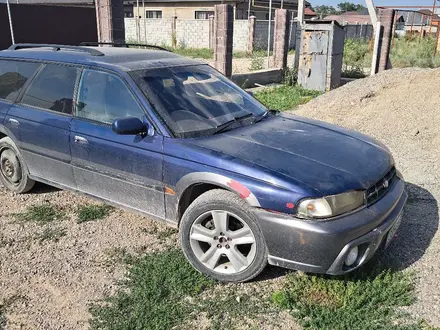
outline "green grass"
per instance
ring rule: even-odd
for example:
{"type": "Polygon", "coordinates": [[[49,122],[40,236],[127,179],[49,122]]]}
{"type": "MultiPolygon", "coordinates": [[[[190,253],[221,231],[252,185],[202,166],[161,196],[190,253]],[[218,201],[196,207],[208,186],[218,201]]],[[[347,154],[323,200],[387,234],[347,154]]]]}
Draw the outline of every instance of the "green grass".
{"type": "Polygon", "coordinates": [[[195,296],[214,283],[197,272],[186,261],[181,252],[173,249],[164,252],[151,254],[139,259],[131,266],[129,274],[124,286],[116,295],[107,299],[101,304],[93,304],[90,310],[93,316],[91,323],[92,329],[113,329],[117,330],[132,329],[170,329],[180,324],[192,312],[192,308],[184,298],[195,296]]]}
{"type": "Polygon", "coordinates": [[[65,215],[61,209],[50,204],[41,204],[43,205],[29,206],[24,213],[13,214],[14,217],[20,221],[28,222],[33,221],[42,224],[50,223],[51,222],[62,219],[65,215]]]}
{"type": "MultiPolygon", "coordinates": [[[[412,67],[431,68],[440,67],[440,54],[434,57],[435,43],[435,39],[429,37],[425,38],[415,37],[406,37],[404,38],[395,38],[390,54],[391,62],[394,68],[412,67]]],[[[372,48],[368,41],[357,39],[347,39],[344,48],[344,58],[343,60],[344,76],[357,78],[363,76],[360,74],[365,68],[371,68],[372,52],[372,48]]]]}
{"type": "Polygon", "coordinates": [[[259,285],[227,285],[211,281],[193,269],[179,250],[172,248],[163,252],[157,252],[141,257],[134,257],[122,248],[109,252],[112,257],[127,264],[129,268],[128,276],[116,294],[90,306],[92,317],[91,323],[92,329],[188,329],[204,319],[208,322],[209,329],[259,328],[262,322],[267,326],[278,321],[279,312],[284,309],[291,313],[301,326],[307,329],[355,330],[372,329],[376,330],[433,329],[426,322],[413,319],[399,308],[411,305],[415,299],[415,287],[413,274],[408,272],[395,272],[390,270],[366,269],[341,277],[319,276],[311,276],[296,272],[289,273],[283,281],[281,289],[268,296],[259,285]]]}
{"type": "Polygon", "coordinates": [[[85,222],[98,220],[102,219],[106,217],[112,212],[113,208],[111,206],[104,204],[101,205],[83,205],[78,208],[77,213],[77,223],[81,223],[85,222]]]}
{"type": "Polygon", "coordinates": [[[268,108],[282,111],[287,110],[293,109],[299,105],[304,104],[308,102],[315,97],[319,96],[322,93],[315,91],[307,90],[299,86],[285,86],[270,88],[265,89],[256,93],[255,92],[255,97],[268,107],[268,108]]]}
{"type": "Polygon", "coordinates": [[[273,295],[273,301],[281,307],[289,310],[305,329],[330,329],[334,330],[343,329],[359,330],[368,329],[423,329],[422,324],[411,319],[398,310],[399,307],[411,305],[415,300],[414,291],[414,280],[412,274],[404,272],[383,271],[379,273],[372,271],[362,271],[343,277],[310,276],[302,274],[293,273],[289,275],[284,288],[273,295]]]}
{"type": "Polygon", "coordinates": [[[63,237],[67,235],[66,230],[61,228],[56,227],[52,228],[53,227],[50,227],[46,228],[40,233],[35,236],[35,239],[42,243],[46,241],[52,241],[57,242],[63,237]]]}
{"type": "Polygon", "coordinates": [[[413,37],[415,38],[408,37],[410,38],[399,38],[394,40],[394,46],[391,51],[391,60],[393,67],[410,67],[433,68],[440,67],[440,54],[434,57],[435,43],[435,39],[429,37],[425,38],[413,37]]]}
{"type": "Polygon", "coordinates": [[[109,257],[130,266],[127,280],[123,282],[118,293],[90,306],[92,316],[91,325],[92,329],[170,329],[174,327],[180,329],[188,329],[198,322],[201,315],[208,317],[210,324],[210,329],[235,329],[239,323],[245,328],[249,328],[253,320],[262,314],[270,317],[271,312],[279,310],[268,298],[262,298],[260,293],[253,290],[242,292],[234,285],[223,285],[210,280],[196,271],[186,260],[180,250],[171,248],[163,252],[157,252],[138,258],[131,255],[124,249],[114,249],[108,252],[109,257]]]}

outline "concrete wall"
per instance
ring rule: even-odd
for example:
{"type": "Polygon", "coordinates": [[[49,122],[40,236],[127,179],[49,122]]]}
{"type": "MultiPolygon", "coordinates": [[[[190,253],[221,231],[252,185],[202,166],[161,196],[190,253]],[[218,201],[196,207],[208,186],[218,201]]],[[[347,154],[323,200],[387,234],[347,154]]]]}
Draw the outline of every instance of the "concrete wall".
{"type": "Polygon", "coordinates": [[[235,20],[234,23],[233,47],[234,50],[245,51],[247,50],[247,46],[249,38],[249,21],[247,20],[235,20]]]}
{"type": "Polygon", "coordinates": [[[209,20],[194,20],[176,20],[176,29],[177,45],[181,47],[198,48],[209,48],[210,32],[210,24],[209,20]]]}
{"type": "MultiPolygon", "coordinates": [[[[173,19],[152,19],[150,20],[146,20],[146,23],[144,27],[144,21],[140,19],[138,28],[140,32],[140,42],[142,42],[154,45],[163,45],[172,46],[172,27],[173,19]],[[145,38],[145,30],[146,32],[146,41],[145,38]]],[[[126,41],[137,42],[137,20],[134,18],[125,18],[125,27],[126,41]]]]}
{"type": "MultiPolygon", "coordinates": [[[[136,18],[125,18],[125,33],[127,41],[137,42],[138,33],[140,37],[140,42],[156,45],[164,45],[171,46],[173,33],[173,19],[145,19],[146,33],[146,41],[145,38],[144,19],[137,20],[139,25],[137,30],[136,18]]],[[[209,20],[184,19],[176,19],[176,35],[177,46],[193,48],[210,48],[210,38],[213,38],[213,32],[210,28],[210,24],[209,20]]],[[[247,47],[249,39],[249,20],[234,20],[234,28],[233,47],[234,51],[247,51],[247,47]]],[[[269,22],[267,20],[261,21],[256,20],[255,29],[254,50],[263,50],[267,49],[268,33],[268,26],[269,22]]],[[[296,23],[289,29],[290,41],[290,49],[294,48],[295,43],[296,23]]],[[[271,34],[271,49],[273,46],[274,23],[272,21],[271,34]]]]}

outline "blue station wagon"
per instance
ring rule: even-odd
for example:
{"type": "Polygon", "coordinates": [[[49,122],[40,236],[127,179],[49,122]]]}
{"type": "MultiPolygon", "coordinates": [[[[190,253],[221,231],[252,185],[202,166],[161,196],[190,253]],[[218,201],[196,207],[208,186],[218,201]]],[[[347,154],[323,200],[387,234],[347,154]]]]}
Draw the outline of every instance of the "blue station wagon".
{"type": "Polygon", "coordinates": [[[179,228],[180,241],[185,256],[197,270],[218,281],[241,282],[255,278],[268,264],[315,273],[344,274],[362,266],[377,252],[390,244],[399,226],[407,196],[402,178],[387,147],[370,137],[332,125],[270,110],[208,65],[159,49],[142,50],[123,47],[102,47],[18,44],[0,53],[0,180],[5,187],[16,193],[28,193],[36,181],[88,195],[169,223],[179,228]]]}

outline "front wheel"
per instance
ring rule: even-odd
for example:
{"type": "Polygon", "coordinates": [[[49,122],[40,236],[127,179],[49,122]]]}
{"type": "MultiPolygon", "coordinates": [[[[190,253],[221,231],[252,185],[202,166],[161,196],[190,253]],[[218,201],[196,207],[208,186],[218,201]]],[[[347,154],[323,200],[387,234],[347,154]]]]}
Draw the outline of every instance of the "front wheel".
{"type": "Polygon", "coordinates": [[[0,182],[7,188],[13,192],[19,194],[27,192],[34,186],[35,182],[29,178],[27,169],[19,152],[13,141],[9,137],[0,138],[0,182]]]}
{"type": "Polygon", "coordinates": [[[242,282],[250,280],[259,274],[266,267],[268,251],[262,233],[248,203],[233,193],[225,190],[211,190],[198,197],[188,208],[182,218],[180,229],[180,239],[183,252],[191,264],[200,272],[216,280],[224,282],[242,282]]]}

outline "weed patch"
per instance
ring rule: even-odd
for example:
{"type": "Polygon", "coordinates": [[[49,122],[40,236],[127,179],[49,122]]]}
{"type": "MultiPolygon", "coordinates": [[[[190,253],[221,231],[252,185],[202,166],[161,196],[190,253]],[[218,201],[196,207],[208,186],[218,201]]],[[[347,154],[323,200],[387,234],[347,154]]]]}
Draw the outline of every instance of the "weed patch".
{"type": "Polygon", "coordinates": [[[93,304],[90,309],[93,316],[91,323],[92,328],[97,329],[169,329],[180,324],[193,310],[183,298],[194,296],[214,283],[197,272],[185,259],[181,252],[175,249],[159,253],[154,253],[138,259],[131,267],[123,289],[119,291],[117,295],[108,298],[100,304],[93,304]]]}
{"type": "Polygon", "coordinates": [[[412,274],[403,272],[383,271],[379,273],[373,271],[365,272],[366,271],[342,277],[312,276],[294,273],[290,274],[283,289],[273,294],[272,299],[278,306],[290,310],[293,316],[307,329],[405,329],[420,329],[421,325],[398,311],[399,307],[410,305],[414,300],[414,283],[412,274]]]}
{"type": "Polygon", "coordinates": [[[288,86],[284,85],[284,86],[272,88],[265,89],[262,91],[255,93],[255,97],[269,108],[272,109],[284,111],[293,109],[299,105],[304,104],[308,102],[321,94],[321,92],[309,90],[303,88],[299,86],[288,86]]]}
{"type": "Polygon", "coordinates": [[[25,222],[29,222],[33,221],[40,224],[44,224],[52,222],[57,220],[61,220],[65,216],[64,212],[60,209],[52,205],[48,204],[42,204],[44,205],[29,206],[24,213],[12,214],[17,220],[25,222]]]}
{"type": "Polygon", "coordinates": [[[104,204],[101,205],[84,205],[79,207],[77,211],[77,223],[81,223],[85,222],[98,220],[102,219],[106,217],[112,212],[113,208],[111,206],[104,204]]]}

